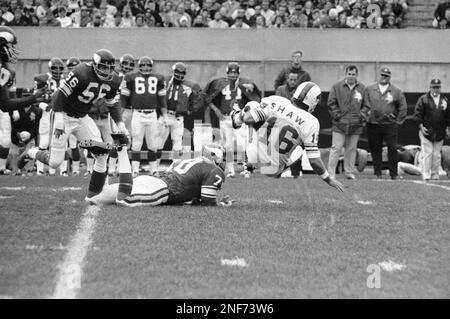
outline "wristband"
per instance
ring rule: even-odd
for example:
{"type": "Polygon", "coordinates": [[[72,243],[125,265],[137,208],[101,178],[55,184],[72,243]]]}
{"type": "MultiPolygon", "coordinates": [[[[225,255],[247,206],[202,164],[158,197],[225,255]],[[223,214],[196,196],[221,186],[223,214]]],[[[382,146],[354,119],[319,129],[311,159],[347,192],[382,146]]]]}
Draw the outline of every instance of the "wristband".
{"type": "Polygon", "coordinates": [[[319,176],[324,180],[327,180],[325,179],[329,178],[329,174],[326,170],[322,175],[319,176]]]}

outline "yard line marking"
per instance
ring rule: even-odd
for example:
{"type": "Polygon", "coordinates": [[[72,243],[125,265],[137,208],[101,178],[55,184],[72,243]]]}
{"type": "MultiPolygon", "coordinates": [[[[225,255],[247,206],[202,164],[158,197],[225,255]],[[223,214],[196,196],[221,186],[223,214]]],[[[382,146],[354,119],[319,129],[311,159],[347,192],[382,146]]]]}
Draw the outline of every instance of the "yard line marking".
{"type": "Polygon", "coordinates": [[[450,190],[450,187],[442,185],[435,184],[423,182],[424,181],[405,181],[408,182],[418,184],[429,186],[442,188],[448,190],[450,190]]]}
{"type": "Polygon", "coordinates": [[[236,258],[230,259],[225,259],[221,258],[221,265],[230,266],[244,267],[248,267],[248,263],[242,258],[234,257],[236,258]]]}
{"type": "Polygon", "coordinates": [[[81,285],[81,273],[84,259],[86,255],[92,240],[92,235],[94,231],[96,223],[96,219],[101,208],[92,205],[86,208],[81,221],[74,236],[67,247],[67,253],[62,264],[60,266],[57,283],[54,294],[51,298],[56,299],[75,299],[81,285]]]}
{"type": "Polygon", "coordinates": [[[396,263],[390,260],[386,261],[384,261],[377,264],[384,270],[390,272],[396,271],[398,270],[402,270],[406,268],[406,265],[400,264],[401,263],[396,263]]]}
{"type": "Polygon", "coordinates": [[[5,199],[12,198],[15,196],[4,196],[0,195],[0,199],[5,199]]]}
{"type": "Polygon", "coordinates": [[[374,205],[374,203],[370,201],[366,201],[358,200],[356,202],[362,205],[374,205]]]}
{"type": "Polygon", "coordinates": [[[1,187],[0,189],[9,190],[23,190],[27,187],[21,186],[23,187],[1,187]]]}
{"type": "Polygon", "coordinates": [[[270,203],[277,204],[283,204],[283,201],[279,200],[266,200],[270,203]]]}

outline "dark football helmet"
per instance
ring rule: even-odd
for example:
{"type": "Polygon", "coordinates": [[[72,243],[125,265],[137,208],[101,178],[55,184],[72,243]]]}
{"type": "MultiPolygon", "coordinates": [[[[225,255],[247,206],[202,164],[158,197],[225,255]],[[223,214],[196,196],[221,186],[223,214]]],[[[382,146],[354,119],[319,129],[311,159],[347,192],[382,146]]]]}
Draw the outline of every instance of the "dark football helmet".
{"type": "Polygon", "coordinates": [[[66,61],[66,65],[69,71],[73,69],[73,68],[81,63],[81,60],[77,57],[71,57],[66,61]]]}
{"type": "Polygon", "coordinates": [[[202,156],[212,161],[217,165],[223,170],[224,170],[225,166],[225,151],[224,147],[219,144],[215,143],[211,143],[203,145],[202,150],[202,156]]]}
{"type": "Polygon", "coordinates": [[[139,72],[142,74],[146,75],[151,73],[152,71],[153,61],[150,57],[146,56],[144,56],[139,59],[138,64],[139,72]]]}
{"type": "Polygon", "coordinates": [[[125,54],[120,58],[119,62],[121,71],[125,74],[126,74],[134,70],[135,68],[135,58],[130,54],[125,54]]]}
{"type": "Polygon", "coordinates": [[[172,67],[173,73],[173,77],[174,79],[179,81],[183,81],[185,77],[187,72],[186,71],[187,69],[185,64],[181,62],[176,62],[172,67]]]}
{"type": "Polygon", "coordinates": [[[239,76],[240,72],[240,67],[238,63],[236,62],[229,62],[226,69],[227,78],[230,80],[237,80],[239,76]]]}
{"type": "Polygon", "coordinates": [[[115,70],[115,58],[109,50],[103,49],[99,49],[101,50],[96,51],[93,56],[93,60],[92,64],[95,72],[99,79],[106,81],[111,81],[113,78],[115,70]]]}
{"type": "Polygon", "coordinates": [[[59,80],[64,72],[64,68],[65,69],[63,61],[59,58],[55,57],[50,60],[48,64],[48,67],[53,79],[58,80],[59,80]]]}
{"type": "Polygon", "coordinates": [[[19,51],[14,47],[17,43],[17,38],[15,32],[10,28],[6,26],[0,26],[0,57],[1,63],[16,63],[18,57],[19,51]]]}

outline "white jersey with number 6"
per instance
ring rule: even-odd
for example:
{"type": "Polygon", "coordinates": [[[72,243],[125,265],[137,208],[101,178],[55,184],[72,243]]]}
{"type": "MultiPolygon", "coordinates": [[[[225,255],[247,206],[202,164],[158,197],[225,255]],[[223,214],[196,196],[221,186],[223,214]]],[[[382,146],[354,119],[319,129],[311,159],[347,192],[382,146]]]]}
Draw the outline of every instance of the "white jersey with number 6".
{"type": "Polygon", "coordinates": [[[249,156],[249,162],[261,165],[261,174],[278,176],[285,168],[291,164],[290,160],[292,152],[299,146],[303,146],[308,158],[320,158],[320,153],[318,147],[318,141],[320,126],[318,119],[308,112],[293,105],[288,99],[278,96],[271,96],[262,99],[259,105],[254,104],[244,112],[244,121],[248,124],[252,124],[256,132],[256,138],[252,139],[254,153],[249,156]]]}

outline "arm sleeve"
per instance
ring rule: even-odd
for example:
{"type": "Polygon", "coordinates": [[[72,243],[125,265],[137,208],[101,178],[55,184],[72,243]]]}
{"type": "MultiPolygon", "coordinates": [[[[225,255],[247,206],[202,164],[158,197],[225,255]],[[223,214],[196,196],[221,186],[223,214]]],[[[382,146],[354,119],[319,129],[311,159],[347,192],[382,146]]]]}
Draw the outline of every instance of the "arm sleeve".
{"type": "Polygon", "coordinates": [[[36,99],[35,96],[27,96],[27,97],[11,99],[9,95],[9,92],[7,87],[1,87],[0,90],[0,107],[1,111],[6,112],[7,112],[19,109],[30,105],[36,103],[36,99]]]}
{"type": "Polygon", "coordinates": [[[340,118],[341,114],[338,103],[336,94],[336,90],[335,86],[333,86],[330,92],[327,103],[330,115],[331,116],[333,120],[337,120],[340,118]]]}
{"type": "Polygon", "coordinates": [[[222,183],[224,179],[223,173],[217,168],[211,170],[205,177],[202,182],[201,189],[201,204],[205,206],[217,206],[217,195],[218,191],[221,187],[222,183]]]}
{"type": "Polygon", "coordinates": [[[285,70],[283,69],[277,76],[274,82],[274,88],[275,90],[280,86],[284,84],[285,78],[285,70]]]}
{"type": "Polygon", "coordinates": [[[398,108],[397,123],[398,125],[402,125],[404,122],[406,118],[407,112],[407,104],[406,99],[403,93],[404,92],[400,92],[400,95],[398,103],[398,108]]]}
{"type": "Polygon", "coordinates": [[[309,159],[320,158],[320,152],[318,146],[319,135],[320,129],[320,125],[318,121],[317,122],[313,124],[312,128],[309,135],[305,137],[303,142],[305,151],[308,158],[309,159]]]}
{"type": "Polygon", "coordinates": [[[423,96],[419,98],[415,106],[413,118],[413,121],[418,125],[419,125],[423,122],[424,114],[424,100],[423,96]]]}

